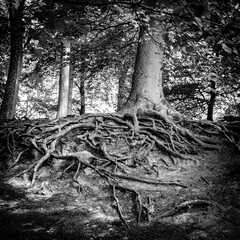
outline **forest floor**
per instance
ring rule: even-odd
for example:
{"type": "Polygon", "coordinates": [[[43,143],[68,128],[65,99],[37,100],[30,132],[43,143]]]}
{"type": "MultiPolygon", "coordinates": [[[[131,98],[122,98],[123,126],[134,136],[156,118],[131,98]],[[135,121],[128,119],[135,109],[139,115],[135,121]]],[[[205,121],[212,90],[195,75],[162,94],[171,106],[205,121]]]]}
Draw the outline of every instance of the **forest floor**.
{"type": "Polygon", "coordinates": [[[82,176],[82,181],[87,185],[85,196],[77,193],[76,188],[70,186],[70,182],[66,180],[53,182],[50,189],[46,188],[38,192],[36,188],[27,189],[25,180],[17,179],[0,183],[0,239],[33,239],[133,239],[163,240],[188,239],[205,239],[228,240],[240,239],[240,156],[224,146],[220,151],[203,152],[205,161],[200,166],[186,166],[166,171],[161,173],[163,177],[178,180],[184,183],[188,188],[169,186],[147,190],[147,185],[141,183],[142,187],[151,197],[154,208],[151,214],[150,222],[143,221],[137,224],[131,211],[133,207],[129,193],[118,195],[121,203],[123,215],[130,224],[129,230],[122,224],[114,207],[110,188],[103,187],[99,184],[100,178],[93,181],[87,174],[82,176]],[[205,200],[198,204],[175,211],[171,216],[158,218],[164,211],[173,209],[179,204],[194,200],[205,200]],[[207,204],[207,201],[219,204],[207,204]]]}
{"type": "MultiPolygon", "coordinates": [[[[50,176],[50,170],[47,166],[40,169],[35,184],[31,186],[29,180],[23,177],[12,177],[8,179],[0,180],[0,240],[23,239],[39,240],[44,239],[54,240],[61,239],[122,239],[173,240],[187,239],[192,240],[234,240],[240,239],[240,154],[230,146],[223,144],[220,150],[201,150],[201,161],[197,162],[182,161],[177,164],[167,164],[163,161],[161,166],[158,170],[158,176],[165,181],[179,184],[156,185],[122,179],[120,184],[128,189],[135,188],[140,196],[137,200],[141,201],[142,213],[139,217],[136,204],[136,196],[130,191],[126,191],[122,188],[113,190],[100,175],[95,174],[93,170],[87,168],[80,173],[76,182],[81,182],[81,192],[78,191],[79,185],[73,181],[74,171],[60,178],[50,176]],[[124,220],[119,217],[119,209],[124,220]]],[[[154,152],[156,159],[158,153],[154,152]]]]}

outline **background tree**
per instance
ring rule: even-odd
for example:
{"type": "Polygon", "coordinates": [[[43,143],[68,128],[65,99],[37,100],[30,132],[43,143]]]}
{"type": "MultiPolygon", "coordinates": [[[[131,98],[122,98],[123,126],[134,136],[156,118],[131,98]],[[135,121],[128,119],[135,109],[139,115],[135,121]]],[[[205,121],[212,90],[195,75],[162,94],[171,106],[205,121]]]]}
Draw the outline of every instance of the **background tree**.
{"type": "Polygon", "coordinates": [[[57,118],[65,117],[71,112],[69,108],[69,107],[71,100],[70,88],[71,74],[71,65],[70,60],[71,48],[71,44],[70,40],[66,39],[62,39],[61,61],[60,77],[59,82],[59,88],[58,105],[57,118]]]}
{"type": "Polygon", "coordinates": [[[19,83],[22,67],[23,42],[25,29],[23,21],[24,8],[25,0],[12,0],[10,1],[6,1],[6,5],[8,10],[9,17],[10,33],[10,62],[8,70],[8,76],[5,89],[4,95],[1,106],[0,114],[0,118],[8,119],[12,119],[14,117],[17,100],[19,87],[19,83]]]}

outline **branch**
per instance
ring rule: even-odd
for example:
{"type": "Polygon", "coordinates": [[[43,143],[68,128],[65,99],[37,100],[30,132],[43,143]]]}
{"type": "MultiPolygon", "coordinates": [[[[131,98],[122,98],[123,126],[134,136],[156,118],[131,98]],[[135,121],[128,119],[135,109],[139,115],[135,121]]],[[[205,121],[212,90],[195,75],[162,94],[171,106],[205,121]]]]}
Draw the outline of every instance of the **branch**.
{"type": "Polygon", "coordinates": [[[140,5],[141,1],[136,3],[134,3],[131,1],[110,1],[112,2],[102,0],[96,1],[97,0],[89,1],[84,1],[78,0],[80,1],[68,0],[54,0],[54,2],[58,2],[64,4],[78,5],[95,6],[105,6],[118,4],[131,5],[140,5]]]}

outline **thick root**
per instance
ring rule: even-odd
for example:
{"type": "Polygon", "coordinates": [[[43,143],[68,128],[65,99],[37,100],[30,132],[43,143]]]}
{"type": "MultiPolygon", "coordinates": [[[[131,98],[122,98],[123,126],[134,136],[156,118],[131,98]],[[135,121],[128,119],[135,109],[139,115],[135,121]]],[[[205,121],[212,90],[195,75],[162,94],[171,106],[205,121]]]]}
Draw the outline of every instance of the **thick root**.
{"type": "MultiPolygon", "coordinates": [[[[218,149],[221,143],[219,135],[228,140],[232,139],[224,124],[219,125],[211,123],[207,124],[208,130],[204,131],[204,126],[195,122],[180,120],[176,121],[171,117],[153,110],[142,110],[137,112],[127,113],[123,116],[119,114],[87,114],[77,117],[69,117],[53,121],[46,121],[11,122],[0,125],[1,137],[1,155],[5,157],[5,161],[1,163],[1,170],[5,170],[5,176],[19,176],[29,172],[32,185],[37,181],[39,171],[44,165],[52,166],[53,171],[66,173],[73,168],[74,174],[73,181],[77,182],[77,177],[80,173],[80,167],[90,168],[97,174],[106,179],[115,193],[115,187],[123,188],[121,181],[130,181],[154,185],[175,186],[185,188],[186,186],[180,182],[159,180],[158,169],[166,158],[170,159],[173,164],[177,164],[181,161],[190,161],[195,162],[199,161],[198,152],[203,148],[218,149]],[[162,157],[151,162],[155,152],[162,157]],[[53,167],[56,160],[62,163],[57,169],[53,167]],[[72,167],[77,165],[77,170],[72,167]]],[[[124,221],[118,202],[119,216],[124,221]]],[[[136,191],[130,188],[123,187],[129,191],[136,191]]],[[[114,198],[117,203],[118,201],[116,194],[114,198]]],[[[140,196],[137,192],[138,200],[140,196]]]]}

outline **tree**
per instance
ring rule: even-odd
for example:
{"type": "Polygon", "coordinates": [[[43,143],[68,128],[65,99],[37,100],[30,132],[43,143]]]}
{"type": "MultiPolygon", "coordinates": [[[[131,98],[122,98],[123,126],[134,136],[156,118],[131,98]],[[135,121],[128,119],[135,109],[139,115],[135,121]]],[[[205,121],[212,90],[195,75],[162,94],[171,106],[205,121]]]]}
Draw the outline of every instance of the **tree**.
{"type": "Polygon", "coordinates": [[[72,75],[73,67],[71,63],[71,57],[70,59],[70,68],[69,72],[70,70],[69,75],[69,87],[68,102],[68,108],[67,115],[71,115],[72,114],[72,110],[73,96],[73,80],[72,75]]]}
{"type": "Polygon", "coordinates": [[[124,105],[126,101],[125,97],[126,93],[126,85],[127,76],[129,69],[129,61],[126,60],[122,62],[120,67],[119,68],[119,76],[118,87],[117,104],[117,110],[120,110],[124,105]]]}
{"type": "MultiPolygon", "coordinates": [[[[161,19],[156,17],[150,12],[146,12],[146,15],[149,21],[149,22],[143,25],[143,22],[140,27],[139,40],[136,57],[131,89],[130,94],[126,103],[122,109],[118,112],[135,112],[140,109],[144,109],[147,108],[156,110],[166,114],[169,107],[166,102],[163,92],[162,77],[163,60],[164,52],[164,44],[163,35],[164,29],[162,25],[161,19]]],[[[157,1],[144,0],[145,7],[149,7],[153,8],[156,7],[157,1]]]]}
{"type": "MultiPolygon", "coordinates": [[[[220,128],[222,132],[226,131],[224,124],[216,124],[203,121],[198,125],[197,121],[188,120],[176,121],[170,117],[176,116],[174,112],[164,98],[162,75],[167,22],[164,15],[157,8],[157,3],[167,1],[159,1],[145,0],[138,3],[144,11],[136,11],[134,16],[138,17],[140,27],[139,38],[131,90],[127,102],[119,112],[124,114],[88,114],[79,117],[63,119],[59,121],[53,121],[48,120],[42,124],[37,124],[29,129],[29,123],[21,125],[16,134],[14,130],[11,134],[4,132],[3,142],[8,142],[5,148],[13,163],[9,163],[9,171],[19,164],[21,156],[31,149],[38,151],[36,158],[25,168],[27,164],[24,164],[24,168],[20,174],[30,172],[31,184],[35,183],[40,168],[46,164],[51,167],[51,161],[58,159],[64,160],[62,168],[52,169],[65,173],[72,171],[71,167],[75,164],[73,179],[81,188],[78,178],[81,166],[89,167],[101,176],[107,179],[106,183],[113,187],[114,200],[116,200],[119,214],[124,223],[128,226],[121,214],[118,200],[115,194],[115,188],[123,189],[135,194],[138,204],[138,221],[142,221],[141,216],[145,211],[148,219],[148,208],[142,211],[141,196],[135,188],[130,188],[118,179],[124,179],[128,181],[135,181],[154,184],[173,185],[180,187],[187,187],[178,182],[159,180],[160,169],[164,163],[168,167],[171,163],[175,166],[181,161],[187,161],[183,164],[197,164],[202,161],[198,156],[200,148],[219,149],[221,140],[216,137],[219,133],[220,128]],[[13,151],[21,144],[20,152],[16,160],[13,151]],[[15,134],[17,140],[20,139],[17,146],[14,140],[15,134]],[[23,140],[31,145],[22,145],[23,140]],[[149,179],[144,176],[153,175],[149,179]],[[209,131],[204,131],[205,125],[209,131]],[[9,135],[13,141],[4,141],[9,140],[9,135]],[[154,175],[158,179],[152,179],[154,175]]],[[[87,70],[86,76],[92,75],[92,71],[105,73],[105,75],[95,74],[92,80],[95,92],[103,98],[109,99],[109,93],[105,90],[112,88],[112,70],[116,73],[113,66],[109,67],[110,52],[113,52],[108,47],[110,41],[106,41],[100,48],[92,49],[90,58],[83,63],[91,65],[87,70]],[[99,49],[104,56],[100,60],[96,58],[96,51],[99,55],[99,49]],[[101,88],[100,80],[102,77],[107,88],[101,88]]],[[[69,105],[69,83],[70,67],[69,60],[70,44],[68,40],[63,42],[60,81],[59,108],[58,118],[68,115],[69,105]]],[[[190,96],[194,94],[199,85],[188,84],[179,84],[178,90],[183,91],[190,89],[190,96]]],[[[113,38],[107,38],[106,34],[113,36],[111,31],[104,32],[99,39],[108,40],[113,38]]],[[[95,8],[98,14],[107,10],[95,8]]],[[[113,1],[102,1],[106,4],[113,4],[113,1]]],[[[232,142],[230,135],[226,135],[227,139],[232,142]]],[[[200,19],[195,19],[200,26],[200,19]]],[[[122,36],[120,31],[117,40],[122,36]]],[[[62,28],[61,23],[59,26],[60,33],[62,28]]],[[[81,91],[86,86],[80,86],[81,91]]],[[[176,31],[183,31],[180,27],[176,31]]],[[[98,24],[102,25],[101,18],[98,24]]],[[[185,70],[191,72],[191,68],[185,70]]],[[[103,32],[101,28],[99,35],[103,32]]],[[[63,35],[59,34],[62,40],[63,35]]],[[[99,41],[94,44],[99,45],[99,41]]],[[[109,26],[105,27],[109,30],[109,26]]],[[[85,67],[82,71],[86,71],[85,67]]]]}
{"type": "Polygon", "coordinates": [[[22,66],[23,47],[24,31],[23,15],[25,0],[10,0],[12,1],[7,1],[9,14],[10,30],[10,61],[7,81],[6,84],[5,91],[1,107],[0,114],[0,118],[7,119],[11,119],[14,117],[19,88],[19,82],[21,74],[22,66]]]}
{"type": "Polygon", "coordinates": [[[71,101],[71,96],[70,89],[71,83],[70,85],[71,69],[70,61],[71,45],[70,40],[64,39],[62,41],[61,62],[59,84],[59,90],[58,105],[57,118],[65,117],[71,112],[69,108],[69,104],[71,101]]]}

